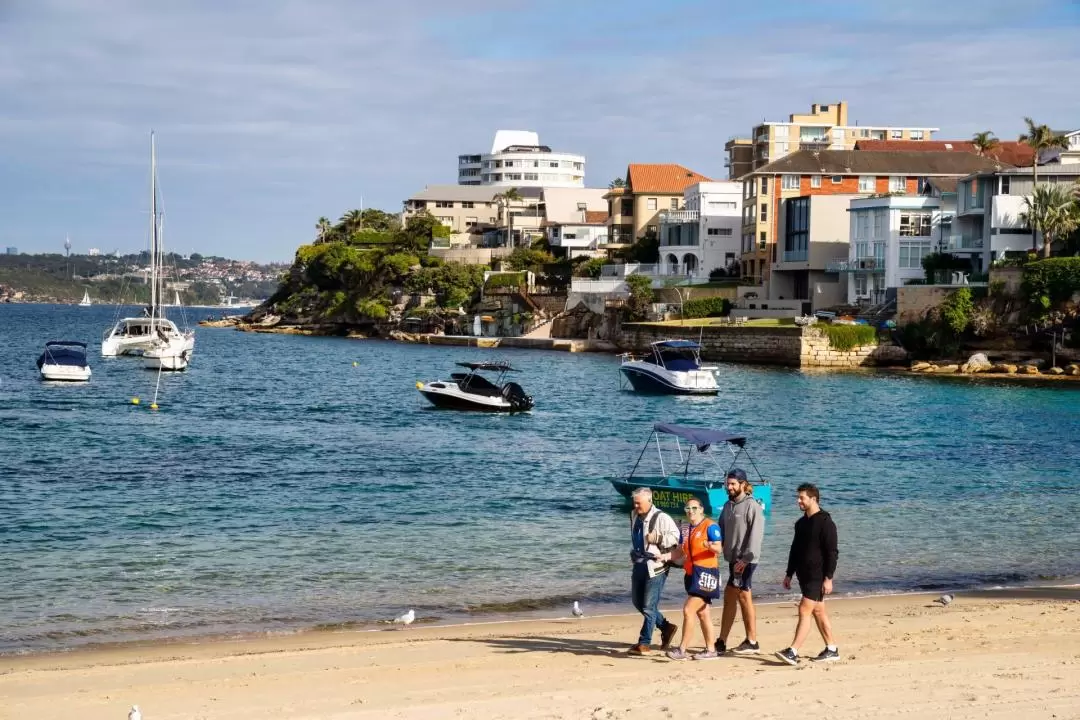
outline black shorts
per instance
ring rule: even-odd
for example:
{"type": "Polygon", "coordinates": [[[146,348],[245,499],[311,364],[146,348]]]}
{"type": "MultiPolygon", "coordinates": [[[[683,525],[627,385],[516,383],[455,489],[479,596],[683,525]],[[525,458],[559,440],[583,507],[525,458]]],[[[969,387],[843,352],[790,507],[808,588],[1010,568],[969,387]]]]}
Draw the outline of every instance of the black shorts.
{"type": "Polygon", "coordinates": [[[713,599],[699,594],[691,592],[692,576],[684,574],[684,587],[688,596],[697,597],[703,600],[707,605],[711,605],[713,599]]]}
{"type": "Polygon", "coordinates": [[[817,602],[822,602],[824,599],[824,593],[823,586],[824,578],[810,578],[804,579],[800,576],[798,579],[801,595],[805,598],[817,602]]]}
{"type": "Polygon", "coordinates": [[[735,570],[734,563],[729,563],[729,573],[727,585],[734,587],[741,590],[748,591],[752,590],[752,577],[758,564],[754,563],[745,565],[739,582],[737,585],[734,580],[735,576],[735,570]]]}

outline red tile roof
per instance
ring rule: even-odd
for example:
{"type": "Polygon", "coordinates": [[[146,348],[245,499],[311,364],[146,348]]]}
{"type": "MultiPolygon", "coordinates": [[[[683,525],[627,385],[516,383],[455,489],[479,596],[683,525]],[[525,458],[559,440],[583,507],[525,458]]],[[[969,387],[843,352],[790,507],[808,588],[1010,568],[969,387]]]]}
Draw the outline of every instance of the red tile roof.
{"type": "MultiPolygon", "coordinates": [[[[856,145],[856,150],[873,152],[888,151],[948,151],[972,153],[977,154],[974,144],[968,140],[859,140],[856,145]]],[[[1034,154],[1030,147],[1016,141],[999,141],[998,146],[988,152],[987,156],[1012,165],[1020,166],[1031,165],[1034,154]]]]}
{"type": "Polygon", "coordinates": [[[608,211],[589,211],[587,210],[585,214],[585,220],[587,224],[606,224],[609,217],[608,211]]]}
{"type": "Polygon", "coordinates": [[[629,164],[627,174],[627,185],[636,193],[681,194],[688,186],[700,182],[710,182],[711,179],[677,164],[629,164]]]}

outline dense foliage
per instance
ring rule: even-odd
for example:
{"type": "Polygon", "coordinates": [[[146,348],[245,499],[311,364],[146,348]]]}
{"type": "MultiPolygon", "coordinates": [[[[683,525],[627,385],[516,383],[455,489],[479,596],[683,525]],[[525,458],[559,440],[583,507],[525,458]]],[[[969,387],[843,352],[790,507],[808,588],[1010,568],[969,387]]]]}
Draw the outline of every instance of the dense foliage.
{"type": "Polygon", "coordinates": [[[970,326],[974,305],[971,290],[967,287],[961,287],[949,294],[940,306],[941,319],[954,335],[960,336],[970,326]]]}
{"type": "Polygon", "coordinates": [[[1067,301],[1076,293],[1080,292],[1080,258],[1071,257],[1045,259],[1024,264],[1022,274],[1022,291],[1028,300],[1033,314],[1039,316],[1046,314],[1055,304],[1067,301]]]}
{"type": "Polygon", "coordinates": [[[830,348],[841,351],[847,351],[862,346],[877,343],[877,330],[871,325],[841,325],[825,324],[820,326],[829,340],[830,348]]]}
{"type": "Polygon", "coordinates": [[[597,279],[601,277],[603,266],[608,262],[606,258],[591,258],[578,264],[575,268],[573,273],[576,277],[597,279]]]}
{"type": "Polygon", "coordinates": [[[625,279],[629,289],[629,297],[627,303],[627,309],[632,320],[643,320],[647,318],[654,296],[652,289],[652,282],[648,276],[634,274],[625,279]]]}
{"type": "Polygon", "coordinates": [[[728,299],[719,297],[712,297],[686,301],[682,306],[682,318],[696,318],[729,316],[732,305],[728,299]]]}

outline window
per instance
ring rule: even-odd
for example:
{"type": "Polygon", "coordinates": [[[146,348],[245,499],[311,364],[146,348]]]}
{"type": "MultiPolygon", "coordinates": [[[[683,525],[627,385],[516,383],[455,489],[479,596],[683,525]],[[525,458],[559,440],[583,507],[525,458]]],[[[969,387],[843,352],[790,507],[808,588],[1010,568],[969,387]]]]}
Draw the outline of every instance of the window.
{"type": "Polygon", "coordinates": [[[764,249],[767,243],[767,232],[761,231],[759,235],[759,248],[764,249]]]}
{"type": "Polygon", "coordinates": [[[929,237],[931,234],[931,215],[926,213],[903,213],[900,217],[900,222],[899,235],[902,237],[929,237]]]}
{"type": "Polygon", "coordinates": [[[890,139],[897,140],[902,139],[903,135],[903,131],[899,129],[894,129],[890,131],[890,139]]]}
{"type": "Polygon", "coordinates": [[[511,160],[505,160],[507,161],[503,161],[503,167],[506,168],[511,168],[516,167],[516,162],[511,160]]]}
{"type": "Polygon", "coordinates": [[[787,190],[798,190],[800,184],[798,175],[788,174],[782,175],[782,189],[787,190]]]}
{"type": "Polygon", "coordinates": [[[789,151],[789,143],[785,142],[779,142],[775,144],[775,148],[776,156],[780,157],[787,154],[789,151]]]}
{"type": "Polygon", "coordinates": [[[901,243],[899,246],[899,267],[906,269],[918,269],[922,268],[922,258],[931,253],[931,245],[929,241],[916,243],[901,243]]]}
{"type": "Polygon", "coordinates": [[[508,180],[522,180],[522,173],[511,173],[504,176],[508,180]]]}
{"type": "Polygon", "coordinates": [[[875,182],[876,178],[871,176],[859,176],[858,192],[863,192],[872,193],[875,189],[875,182]]]}
{"type": "Polygon", "coordinates": [[[465,217],[465,223],[466,227],[476,225],[478,221],[478,217],[465,217]]]}
{"type": "Polygon", "coordinates": [[[674,210],[678,210],[679,208],[679,202],[678,198],[671,198],[670,205],[670,209],[674,210]]]}
{"type": "Polygon", "coordinates": [[[789,134],[789,126],[785,125],[779,125],[773,126],[774,134],[774,138],[787,138],[789,134]]]}
{"type": "Polygon", "coordinates": [[[843,179],[843,177],[838,175],[834,175],[831,179],[832,184],[837,185],[842,183],[843,179]]]}
{"type": "Polygon", "coordinates": [[[918,140],[920,141],[924,139],[924,132],[921,130],[912,130],[910,133],[910,140],[918,140]]]}
{"type": "Polygon", "coordinates": [[[860,137],[863,138],[869,138],[870,134],[869,130],[864,128],[860,130],[860,137]]]}
{"type": "Polygon", "coordinates": [[[710,236],[722,236],[729,237],[733,235],[733,232],[731,228],[708,228],[706,233],[710,236]]]}
{"type": "Polygon", "coordinates": [[[438,216],[437,218],[442,224],[452,228],[453,222],[453,216],[438,216]]]}
{"type": "Polygon", "coordinates": [[[453,208],[454,204],[452,201],[435,201],[435,208],[453,208]]]}
{"type": "Polygon", "coordinates": [[[1001,176],[1001,194],[1006,195],[1010,194],[1011,182],[1011,178],[1008,176],[1001,176]]]}
{"type": "Polygon", "coordinates": [[[808,259],[810,212],[810,198],[806,197],[787,199],[786,205],[783,247],[785,261],[792,262],[806,261],[808,259]]]}
{"type": "Polygon", "coordinates": [[[557,161],[549,161],[548,163],[548,167],[553,168],[558,168],[559,166],[559,162],[557,161]]]}
{"type": "Polygon", "coordinates": [[[464,201],[463,200],[461,207],[464,209],[470,209],[474,208],[474,202],[464,201]]]}
{"type": "Polygon", "coordinates": [[[768,207],[767,203],[761,203],[760,208],[760,220],[763,222],[767,221],[768,217],[768,207]]]}
{"type": "Polygon", "coordinates": [[[524,180],[529,181],[538,181],[538,173],[524,173],[524,180]]]}
{"type": "Polygon", "coordinates": [[[764,194],[768,194],[768,178],[763,177],[761,180],[761,186],[760,193],[764,195],[764,194]]]}
{"type": "Polygon", "coordinates": [[[576,239],[577,235],[576,236],[576,232],[567,232],[563,234],[563,239],[576,239]]]}
{"type": "Polygon", "coordinates": [[[647,206],[647,210],[655,211],[657,208],[657,198],[649,198],[646,200],[647,206]]]}
{"type": "Polygon", "coordinates": [[[724,209],[731,210],[736,209],[738,203],[727,201],[709,201],[707,206],[711,209],[724,209]]]}
{"type": "Polygon", "coordinates": [[[889,179],[889,192],[904,192],[906,189],[906,177],[891,176],[889,179]]]}
{"type": "Polygon", "coordinates": [[[866,211],[856,213],[856,236],[861,239],[867,237],[870,232],[870,212],[866,211]]]}
{"type": "Polygon", "coordinates": [[[874,218],[873,222],[874,226],[873,234],[875,238],[881,238],[884,234],[884,222],[887,211],[882,210],[878,210],[873,212],[874,218]]]}
{"type": "Polygon", "coordinates": [[[822,177],[819,175],[813,175],[810,180],[810,184],[811,188],[820,188],[822,184],[822,177]]]}

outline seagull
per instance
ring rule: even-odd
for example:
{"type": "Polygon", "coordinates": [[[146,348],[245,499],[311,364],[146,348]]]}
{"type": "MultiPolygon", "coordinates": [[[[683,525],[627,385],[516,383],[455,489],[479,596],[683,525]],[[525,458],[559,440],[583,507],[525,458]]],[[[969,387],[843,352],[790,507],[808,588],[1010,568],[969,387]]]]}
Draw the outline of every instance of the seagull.
{"type": "Polygon", "coordinates": [[[952,594],[945,594],[939,598],[935,601],[943,606],[947,606],[953,601],[954,597],[952,594]]]}
{"type": "Polygon", "coordinates": [[[407,626],[414,622],[416,617],[414,609],[410,609],[408,612],[394,619],[393,623],[407,626]]]}
{"type": "Polygon", "coordinates": [[[133,705],[128,715],[128,720],[142,720],[142,716],[140,711],[137,705],[133,705]]]}
{"type": "Polygon", "coordinates": [[[580,606],[578,601],[574,601],[572,609],[572,614],[574,617],[581,618],[584,614],[580,606]]]}

